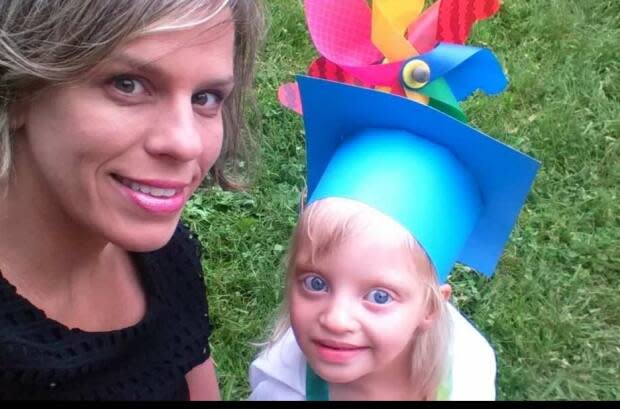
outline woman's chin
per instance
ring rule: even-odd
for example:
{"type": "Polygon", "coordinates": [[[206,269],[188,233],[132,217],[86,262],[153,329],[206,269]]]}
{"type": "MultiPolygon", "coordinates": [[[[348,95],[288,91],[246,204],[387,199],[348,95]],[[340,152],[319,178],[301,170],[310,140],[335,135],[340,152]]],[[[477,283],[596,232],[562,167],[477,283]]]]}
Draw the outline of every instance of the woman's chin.
{"type": "Polygon", "coordinates": [[[177,223],[171,223],[168,225],[137,228],[132,231],[128,231],[120,234],[110,240],[111,242],[124,249],[131,252],[142,253],[154,251],[158,250],[165,246],[171,239],[178,223],[178,220],[177,223]]]}

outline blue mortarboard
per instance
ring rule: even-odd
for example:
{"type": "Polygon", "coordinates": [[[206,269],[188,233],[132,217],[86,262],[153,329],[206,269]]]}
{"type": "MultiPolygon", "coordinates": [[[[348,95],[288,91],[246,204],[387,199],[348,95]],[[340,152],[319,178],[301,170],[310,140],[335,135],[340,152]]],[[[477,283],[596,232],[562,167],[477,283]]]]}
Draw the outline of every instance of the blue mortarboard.
{"type": "Polygon", "coordinates": [[[492,275],[540,166],[537,161],[434,108],[396,95],[311,77],[297,76],[306,131],[308,204],[327,197],[341,197],[360,201],[390,216],[410,231],[428,254],[437,271],[439,281],[444,283],[456,260],[488,276],[492,275]]]}

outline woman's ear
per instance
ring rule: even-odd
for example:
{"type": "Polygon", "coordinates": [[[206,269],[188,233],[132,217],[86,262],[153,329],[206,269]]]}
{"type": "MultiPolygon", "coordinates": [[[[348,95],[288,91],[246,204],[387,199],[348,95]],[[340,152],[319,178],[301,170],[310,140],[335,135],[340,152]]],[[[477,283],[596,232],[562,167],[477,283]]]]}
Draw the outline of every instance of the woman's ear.
{"type": "Polygon", "coordinates": [[[26,102],[24,98],[20,98],[10,104],[8,111],[9,121],[9,129],[12,133],[18,131],[24,127],[26,122],[27,112],[27,106],[26,102]]]}

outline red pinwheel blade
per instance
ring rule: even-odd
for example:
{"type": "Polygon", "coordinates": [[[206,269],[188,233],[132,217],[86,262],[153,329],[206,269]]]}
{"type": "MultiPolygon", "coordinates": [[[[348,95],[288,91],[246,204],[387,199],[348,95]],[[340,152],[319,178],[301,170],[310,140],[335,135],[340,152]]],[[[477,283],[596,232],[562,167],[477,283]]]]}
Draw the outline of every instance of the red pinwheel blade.
{"type": "Polygon", "coordinates": [[[476,21],[488,18],[495,14],[500,8],[499,0],[440,0],[437,33],[437,40],[440,42],[447,42],[459,44],[464,44],[468,38],[471,28],[476,21]]]}
{"type": "MultiPolygon", "coordinates": [[[[341,67],[335,64],[323,57],[319,57],[312,62],[308,70],[308,75],[315,77],[361,86],[371,86],[364,83],[360,80],[344,71],[341,67]]],[[[286,107],[301,115],[302,109],[298,85],[294,82],[281,85],[278,90],[278,98],[281,104],[286,107]]]]}
{"type": "Polygon", "coordinates": [[[362,86],[369,86],[363,83],[362,81],[346,72],[339,66],[323,57],[319,57],[313,61],[309,68],[308,73],[311,76],[346,83],[362,86]]]}

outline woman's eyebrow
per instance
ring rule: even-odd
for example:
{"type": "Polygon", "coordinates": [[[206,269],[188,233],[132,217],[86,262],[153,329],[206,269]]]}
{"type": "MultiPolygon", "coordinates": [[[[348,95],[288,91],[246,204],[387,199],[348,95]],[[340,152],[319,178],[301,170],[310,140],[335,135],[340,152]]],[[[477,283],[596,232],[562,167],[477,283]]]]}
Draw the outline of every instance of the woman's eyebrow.
{"type": "MultiPolygon", "coordinates": [[[[171,75],[153,63],[158,60],[148,60],[123,53],[117,53],[110,56],[108,63],[118,63],[127,65],[132,69],[141,72],[166,78],[171,75]]],[[[230,89],[233,87],[235,82],[234,75],[227,75],[220,78],[214,77],[207,78],[204,82],[206,86],[215,88],[230,89]]]]}
{"type": "Polygon", "coordinates": [[[157,68],[157,66],[152,64],[152,60],[146,60],[135,57],[127,54],[121,53],[115,53],[110,56],[108,63],[119,63],[124,64],[135,70],[157,74],[161,74],[161,70],[157,68]]]}

